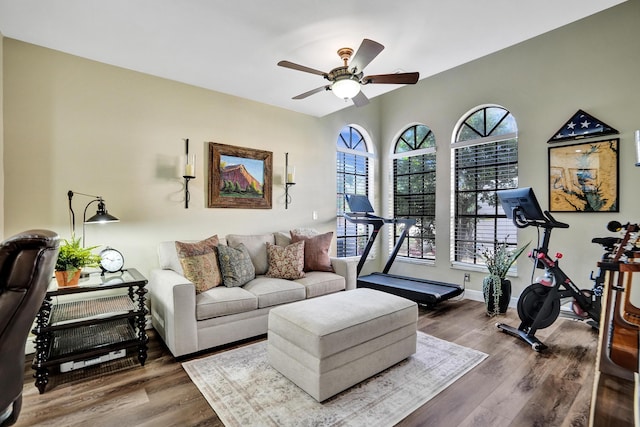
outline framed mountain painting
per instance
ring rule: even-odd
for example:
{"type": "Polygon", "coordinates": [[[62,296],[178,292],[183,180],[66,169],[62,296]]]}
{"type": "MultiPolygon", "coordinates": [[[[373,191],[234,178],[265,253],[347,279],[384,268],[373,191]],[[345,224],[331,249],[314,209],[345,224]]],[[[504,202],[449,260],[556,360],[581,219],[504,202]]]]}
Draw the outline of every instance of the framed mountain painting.
{"type": "Polygon", "coordinates": [[[270,209],[272,205],[272,152],[209,142],[208,168],[209,172],[208,208],[233,208],[270,209]]]}

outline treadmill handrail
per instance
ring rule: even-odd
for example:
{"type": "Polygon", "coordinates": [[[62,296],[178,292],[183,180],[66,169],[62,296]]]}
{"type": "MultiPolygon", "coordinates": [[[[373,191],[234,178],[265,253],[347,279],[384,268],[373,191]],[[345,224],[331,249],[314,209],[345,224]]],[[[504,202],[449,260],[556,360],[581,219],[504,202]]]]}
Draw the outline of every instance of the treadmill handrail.
{"type": "Polygon", "coordinates": [[[401,223],[406,225],[401,234],[398,238],[390,256],[387,261],[383,270],[384,275],[388,273],[399,251],[401,246],[405,239],[409,229],[416,223],[416,219],[410,218],[405,219],[394,219],[392,223],[401,223]]]}
{"type": "Polygon", "coordinates": [[[383,273],[387,273],[392,265],[407,234],[410,227],[416,224],[416,220],[412,218],[399,219],[393,218],[384,218],[368,213],[349,213],[345,212],[343,215],[348,221],[359,224],[373,225],[373,230],[368,240],[357,267],[357,276],[359,276],[362,269],[379,231],[384,224],[396,224],[398,223],[405,224],[405,228],[399,237],[383,270],[383,273]]]}

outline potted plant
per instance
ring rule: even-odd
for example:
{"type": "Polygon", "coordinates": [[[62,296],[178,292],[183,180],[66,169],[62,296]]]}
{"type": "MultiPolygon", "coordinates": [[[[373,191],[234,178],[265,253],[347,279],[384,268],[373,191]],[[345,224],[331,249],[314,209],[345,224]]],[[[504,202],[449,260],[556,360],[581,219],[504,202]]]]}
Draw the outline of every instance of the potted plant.
{"type": "Polygon", "coordinates": [[[82,268],[87,267],[97,267],[101,258],[91,252],[96,246],[85,248],[81,246],[80,238],[76,238],[72,235],[70,240],[63,240],[60,249],[55,268],[55,273],[58,284],[61,287],[77,285],[82,268]]]}
{"type": "Polygon", "coordinates": [[[505,278],[509,269],[516,260],[524,251],[529,246],[530,242],[518,249],[511,249],[507,246],[506,237],[503,242],[496,242],[494,250],[484,249],[480,255],[484,259],[486,266],[489,271],[489,275],[483,279],[483,293],[488,315],[493,316],[506,313],[511,295],[511,282],[505,278]]]}

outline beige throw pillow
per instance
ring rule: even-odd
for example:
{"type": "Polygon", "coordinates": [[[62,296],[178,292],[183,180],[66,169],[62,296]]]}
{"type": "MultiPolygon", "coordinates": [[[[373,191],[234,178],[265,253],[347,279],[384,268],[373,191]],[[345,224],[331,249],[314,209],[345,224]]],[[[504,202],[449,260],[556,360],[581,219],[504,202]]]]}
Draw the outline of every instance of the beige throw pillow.
{"type": "Polygon", "coordinates": [[[300,241],[289,245],[285,247],[266,243],[269,267],[266,276],[271,277],[292,280],[298,279],[304,277],[304,241],[300,241]]]}
{"type": "Polygon", "coordinates": [[[217,286],[221,284],[222,281],[217,259],[216,248],[219,242],[217,235],[196,243],[175,242],[176,251],[185,276],[188,280],[194,283],[196,289],[196,293],[200,293],[217,286]]]}

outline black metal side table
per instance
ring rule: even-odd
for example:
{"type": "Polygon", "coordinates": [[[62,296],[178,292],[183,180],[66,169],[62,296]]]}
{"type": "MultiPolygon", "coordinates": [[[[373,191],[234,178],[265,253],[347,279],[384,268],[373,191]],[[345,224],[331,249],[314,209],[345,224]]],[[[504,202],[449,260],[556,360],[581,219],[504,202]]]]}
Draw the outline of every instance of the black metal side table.
{"type": "Polygon", "coordinates": [[[66,363],[84,360],[100,361],[102,357],[116,351],[126,351],[135,350],[140,363],[143,367],[147,357],[147,345],[148,339],[145,328],[147,310],[145,306],[145,299],[147,279],[135,269],[128,269],[118,273],[102,275],[98,273],[90,274],[87,278],[82,278],[78,286],[58,288],[55,278],[51,283],[36,319],[35,327],[32,331],[35,335],[35,354],[32,365],[34,371],[35,385],[43,394],[49,381],[50,367],[66,363]],[[72,294],[86,294],[68,302],[59,302],[57,297],[72,294]],[[114,292],[100,292],[120,288],[128,288],[128,294],[114,292]]]}

